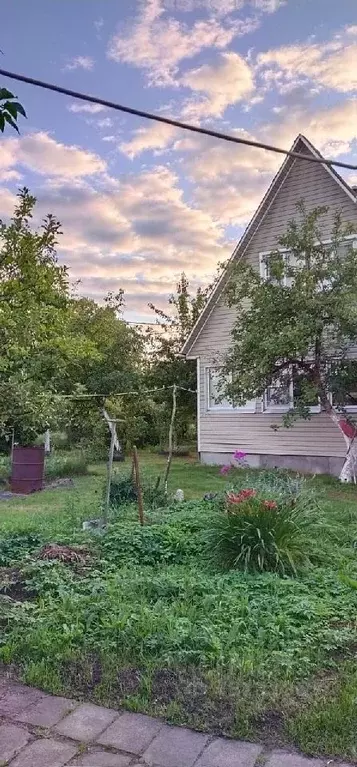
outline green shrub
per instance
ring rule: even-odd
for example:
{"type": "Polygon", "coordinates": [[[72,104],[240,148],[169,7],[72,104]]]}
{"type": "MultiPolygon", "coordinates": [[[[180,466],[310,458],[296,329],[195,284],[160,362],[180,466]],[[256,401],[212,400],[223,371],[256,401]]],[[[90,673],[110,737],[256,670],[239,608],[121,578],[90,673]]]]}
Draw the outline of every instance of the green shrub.
{"type": "MultiPolygon", "coordinates": [[[[115,507],[125,504],[137,501],[137,489],[130,473],[125,475],[119,474],[114,475],[112,480],[110,494],[110,504],[115,507]]],[[[141,483],[143,498],[145,505],[150,508],[158,508],[167,505],[168,501],[161,483],[157,489],[155,480],[148,478],[144,475],[141,479],[141,483]]]]}
{"type": "Polygon", "coordinates": [[[84,475],[88,473],[88,460],[86,455],[82,452],[70,452],[64,454],[56,453],[48,457],[45,462],[45,475],[47,479],[52,479],[64,477],[69,477],[77,475],[84,475]]]}
{"type": "Polygon", "coordinates": [[[42,535],[32,532],[27,532],[4,534],[0,540],[0,567],[6,567],[21,559],[26,555],[31,553],[39,548],[43,542],[42,535]]]}
{"type": "Polygon", "coordinates": [[[212,556],[226,569],[235,568],[248,572],[275,572],[281,575],[290,574],[296,575],[300,567],[309,563],[312,552],[312,541],[320,525],[316,508],[307,507],[304,499],[300,502],[299,498],[287,498],[279,500],[266,500],[255,489],[243,489],[238,493],[228,493],[226,509],[216,514],[212,519],[212,523],[208,535],[212,556]]]}

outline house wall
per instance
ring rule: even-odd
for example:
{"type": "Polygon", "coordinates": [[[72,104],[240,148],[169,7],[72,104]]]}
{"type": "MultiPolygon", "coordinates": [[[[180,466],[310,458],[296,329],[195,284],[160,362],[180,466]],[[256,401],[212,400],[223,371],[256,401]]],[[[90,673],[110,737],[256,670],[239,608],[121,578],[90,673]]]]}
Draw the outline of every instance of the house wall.
{"type": "MultiPolygon", "coordinates": [[[[203,461],[210,463],[225,463],[235,449],[247,451],[250,464],[271,466],[284,465],[301,470],[339,472],[345,453],[345,443],[338,429],[325,414],[314,414],[309,421],[300,420],[290,429],[282,428],[276,431],[271,426],[275,424],[281,425],[281,414],[262,412],[262,405],[258,401],[256,413],[247,413],[236,411],[209,411],[206,393],[206,366],[217,364],[229,345],[231,331],[234,320],[234,309],[228,308],[222,295],[211,312],[190,351],[190,356],[199,358],[199,407],[200,423],[198,448],[203,461]]],[[[319,205],[329,206],[329,210],[322,220],[324,236],[329,237],[335,211],[341,211],[344,220],[357,224],[357,206],[323,167],[296,159],[270,208],[264,215],[263,221],[251,240],[243,256],[259,270],[259,253],[275,248],[279,237],[285,233],[289,220],[299,217],[295,205],[300,199],[304,199],[306,208],[311,209],[319,205]]]]}

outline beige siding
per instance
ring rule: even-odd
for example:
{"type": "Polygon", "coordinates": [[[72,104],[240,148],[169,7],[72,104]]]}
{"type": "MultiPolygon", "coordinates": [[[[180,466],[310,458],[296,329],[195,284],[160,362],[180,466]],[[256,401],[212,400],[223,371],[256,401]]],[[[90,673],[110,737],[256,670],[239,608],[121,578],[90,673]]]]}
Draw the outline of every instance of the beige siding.
{"type": "MultiPolygon", "coordinates": [[[[291,430],[283,428],[275,432],[270,426],[281,423],[281,416],[277,414],[207,411],[205,366],[216,362],[229,345],[231,328],[234,320],[234,311],[227,307],[223,295],[214,306],[190,351],[190,356],[200,357],[200,448],[201,452],[226,453],[238,448],[257,454],[333,456],[343,457],[345,453],[344,441],[338,430],[324,413],[313,415],[310,421],[298,421],[291,430]]],[[[308,210],[322,204],[330,207],[323,219],[324,237],[329,237],[335,211],[341,211],[345,220],[357,225],[357,207],[333,177],[321,166],[299,160],[292,163],[289,172],[256,233],[252,236],[244,255],[252,264],[259,268],[259,253],[275,248],[278,239],[286,230],[288,221],[297,217],[296,204],[302,197],[308,210]]],[[[259,404],[256,410],[262,410],[259,404]]]]}

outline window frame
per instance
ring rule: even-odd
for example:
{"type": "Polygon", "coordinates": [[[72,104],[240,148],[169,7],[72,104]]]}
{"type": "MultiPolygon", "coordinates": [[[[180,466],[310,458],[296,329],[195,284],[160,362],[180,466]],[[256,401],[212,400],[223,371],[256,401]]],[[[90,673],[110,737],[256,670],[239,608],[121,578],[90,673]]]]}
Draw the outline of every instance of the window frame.
{"type": "MultiPolygon", "coordinates": [[[[289,404],[284,405],[282,404],[268,404],[267,394],[269,386],[264,392],[263,399],[263,412],[270,413],[285,413],[289,411],[295,409],[294,396],[294,383],[291,371],[291,379],[289,385],[289,404]]],[[[317,414],[322,412],[321,402],[320,404],[308,406],[309,412],[312,414],[317,414]]]]}
{"type": "Polygon", "coordinates": [[[218,403],[215,405],[211,405],[210,376],[210,370],[218,370],[222,367],[218,365],[204,365],[205,387],[205,400],[206,412],[225,412],[227,413],[238,412],[255,414],[257,401],[255,397],[251,402],[255,405],[246,403],[245,405],[239,406],[232,405],[228,406],[222,403],[218,403]]]}
{"type": "MultiPolygon", "coordinates": [[[[343,410],[339,408],[341,407],[333,403],[333,392],[329,392],[329,400],[332,407],[339,412],[343,413],[344,411],[347,413],[357,413],[357,402],[356,405],[351,405],[343,406],[343,410]]],[[[357,239],[355,240],[356,244],[356,250],[357,248],[357,239]]],[[[351,361],[355,359],[350,357],[351,361]]],[[[356,365],[357,363],[357,358],[356,360],[356,365]]]]}

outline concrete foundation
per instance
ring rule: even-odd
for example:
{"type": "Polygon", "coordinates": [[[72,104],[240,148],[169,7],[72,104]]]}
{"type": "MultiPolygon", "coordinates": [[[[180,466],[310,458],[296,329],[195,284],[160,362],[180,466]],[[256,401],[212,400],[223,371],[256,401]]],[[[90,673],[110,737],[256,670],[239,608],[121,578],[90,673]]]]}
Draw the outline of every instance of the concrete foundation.
{"type": "MultiPolygon", "coordinates": [[[[251,468],[284,468],[299,472],[311,474],[330,474],[335,476],[339,476],[345,459],[334,456],[324,456],[280,455],[248,454],[246,457],[246,461],[251,468]]],[[[215,465],[220,466],[232,463],[232,453],[210,452],[200,452],[200,462],[209,465],[215,465]]]]}

